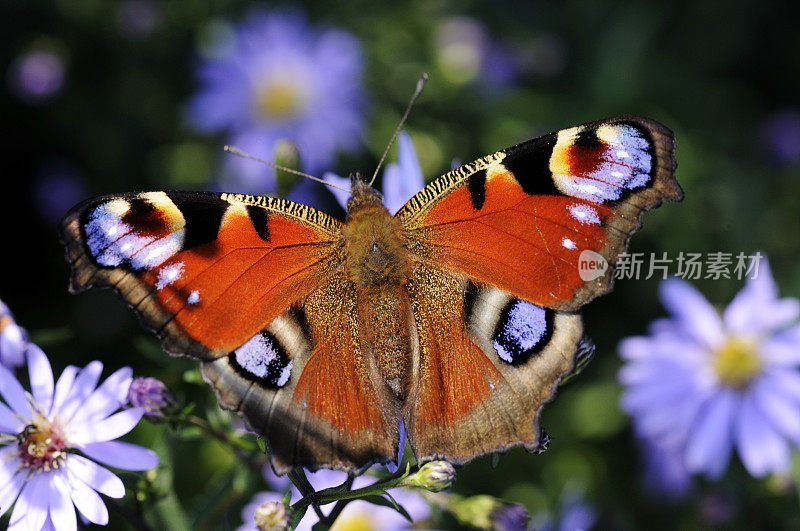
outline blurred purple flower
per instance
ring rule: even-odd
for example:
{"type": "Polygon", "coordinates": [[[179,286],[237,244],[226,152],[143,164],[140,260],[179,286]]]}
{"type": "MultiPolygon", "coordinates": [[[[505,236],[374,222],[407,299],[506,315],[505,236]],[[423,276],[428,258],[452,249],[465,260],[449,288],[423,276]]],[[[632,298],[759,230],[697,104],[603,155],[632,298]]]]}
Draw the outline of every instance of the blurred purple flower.
{"type": "Polygon", "coordinates": [[[673,448],[661,446],[649,438],[639,437],[639,444],[643,459],[643,480],[646,487],[652,494],[670,500],[676,500],[682,498],[689,490],[691,486],[691,475],[688,471],[680,453],[673,448]]]}
{"type": "MultiPolygon", "coordinates": [[[[254,11],[231,35],[232,42],[219,42],[211,59],[204,61],[199,72],[202,88],[189,104],[189,119],[198,130],[206,132],[226,132],[231,143],[257,157],[273,160],[275,142],[288,138],[298,146],[304,170],[315,173],[332,164],[336,151],[354,149],[361,140],[364,100],[361,83],[362,59],[358,40],[342,30],[310,27],[302,16],[296,13],[254,11]]],[[[266,192],[274,185],[274,169],[235,157],[227,157],[232,179],[222,184],[244,191],[266,192]]]]}
{"type": "Polygon", "coordinates": [[[161,21],[163,15],[161,5],[152,0],[125,0],[117,7],[117,25],[121,33],[127,37],[135,39],[147,37],[158,25],[161,21]]]}
{"type": "Polygon", "coordinates": [[[17,324],[8,306],[0,299],[0,365],[10,368],[14,368],[23,364],[25,360],[25,353],[28,347],[28,337],[26,331],[17,324]]]}
{"type": "MultiPolygon", "coordinates": [[[[382,184],[385,205],[390,213],[394,214],[412,197],[424,187],[424,178],[414,145],[408,133],[403,130],[398,137],[398,157],[397,162],[387,164],[384,170],[382,184]]],[[[341,177],[331,172],[326,172],[322,177],[328,182],[349,190],[351,186],[350,179],[341,177]]],[[[341,206],[346,209],[348,200],[351,194],[346,191],[335,188],[329,188],[341,206]]]]}
{"type": "Polygon", "coordinates": [[[488,88],[502,88],[512,83],[519,76],[519,65],[513,50],[493,42],[483,24],[474,18],[461,16],[445,19],[438,27],[436,33],[436,51],[438,64],[446,78],[455,83],[463,83],[474,82],[488,88]]]}
{"type": "MultiPolygon", "coordinates": [[[[359,500],[349,503],[337,519],[331,530],[346,529],[348,525],[364,524],[369,529],[393,530],[408,529],[412,524],[393,509],[375,505],[359,500]]],[[[430,506],[420,495],[408,489],[397,488],[391,491],[392,496],[398,504],[405,508],[414,521],[428,519],[431,514],[430,506]]],[[[243,509],[241,515],[244,523],[236,531],[256,531],[255,523],[255,510],[266,502],[279,501],[283,498],[282,494],[271,492],[259,492],[243,509]]],[[[342,484],[347,478],[347,473],[339,471],[323,469],[315,472],[306,472],[307,478],[316,491],[342,484]]],[[[318,519],[310,508],[295,530],[300,531],[310,530],[318,519]]],[[[375,481],[374,477],[362,475],[355,478],[352,489],[366,487],[375,481]]],[[[292,487],[292,504],[302,498],[296,488],[292,487]]]]}
{"type": "Polygon", "coordinates": [[[146,470],[158,465],[158,457],[150,450],[131,444],[113,440],[130,431],[143,416],[143,408],[128,409],[114,414],[125,402],[131,379],[131,368],[124,368],[115,372],[96,388],[102,369],[102,363],[94,361],[81,370],[69,365],[55,384],[49,360],[38,346],[31,344],[26,353],[32,391],[28,394],[10,371],[0,366],[0,393],[6,403],[0,402],[0,515],[14,505],[8,529],[40,529],[45,526],[59,530],[77,529],[76,508],[89,522],[104,525],[108,522],[108,511],[98,493],[114,498],[122,498],[125,493],[124,485],[118,477],[95,462],[127,470],[146,470]]]}
{"type": "Polygon", "coordinates": [[[774,114],[766,120],[762,127],[761,134],[762,140],[768,151],[777,162],[784,163],[791,163],[800,159],[800,109],[785,109],[774,114]]]}
{"type": "Polygon", "coordinates": [[[10,90],[20,98],[30,103],[42,103],[52,98],[59,92],[63,85],[66,72],[66,66],[62,57],[55,52],[44,50],[34,50],[22,54],[13,62],[8,72],[8,82],[10,90]]]}
{"type": "Polygon", "coordinates": [[[718,478],[726,469],[734,446],[748,472],[759,477],[771,472],[785,472],[789,467],[791,446],[800,446],[800,327],[796,322],[800,312],[800,300],[780,299],[767,260],[762,259],[755,278],[748,278],[746,285],[720,315],[698,291],[685,281],[670,278],[661,284],[661,298],[671,317],[654,321],[649,336],[628,338],[620,344],[620,353],[627,363],[620,371],[619,378],[626,389],[621,399],[621,407],[633,417],[637,431],[659,446],[679,455],[688,471],[718,478]]]}
{"type": "Polygon", "coordinates": [[[597,511],[583,500],[582,491],[568,488],[563,492],[558,512],[555,516],[544,514],[539,514],[534,517],[534,529],[545,531],[584,531],[593,528],[598,519],[597,511]]]}
{"type": "Polygon", "coordinates": [[[48,164],[43,170],[39,172],[32,186],[33,197],[39,214],[44,221],[53,225],[57,224],[70,208],[88,196],[86,184],[79,172],[64,163],[57,162],[48,164]]]}
{"type": "Polygon", "coordinates": [[[501,504],[493,511],[491,516],[492,528],[495,531],[523,531],[527,530],[531,520],[531,517],[525,507],[519,504],[501,504]]]}
{"type": "Polygon", "coordinates": [[[175,403],[168,389],[164,383],[157,379],[152,377],[138,377],[133,379],[130,385],[127,396],[127,401],[130,407],[143,408],[145,416],[157,417],[161,416],[175,403]]]}

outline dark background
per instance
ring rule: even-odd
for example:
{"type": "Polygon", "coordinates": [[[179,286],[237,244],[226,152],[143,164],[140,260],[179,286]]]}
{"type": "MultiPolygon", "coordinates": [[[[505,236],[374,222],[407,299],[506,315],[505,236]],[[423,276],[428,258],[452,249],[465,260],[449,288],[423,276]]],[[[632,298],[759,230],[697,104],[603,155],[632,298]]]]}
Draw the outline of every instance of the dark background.
{"type": "MultiPolygon", "coordinates": [[[[392,2],[311,3],[279,4],[306,12],[311,23],[342,27],[362,41],[365,68],[364,89],[369,98],[363,147],[342,157],[331,171],[371,173],[420,73],[430,72],[430,81],[407,123],[429,180],[449,169],[451,159],[469,160],[545,132],[616,114],[636,114],[658,119],[676,132],[679,180],[687,196],[682,204],[668,204],[645,216],[645,228],[633,238],[631,251],[677,256],[679,252],[762,252],[768,255],[783,296],[800,296],[800,216],[796,205],[800,190],[800,34],[786,4],[768,1],[627,3],[586,1],[511,3],[401,0],[392,2]],[[452,78],[437,54],[436,34],[442,23],[461,15],[481,23],[490,39],[507,50],[517,63],[515,80],[495,87],[479,75],[465,81],[452,78]]],[[[4,130],[0,205],[2,271],[0,296],[50,357],[57,372],[68,364],[83,365],[93,359],[103,360],[109,371],[130,364],[139,375],[156,375],[169,384],[181,400],[196,400],[215,415],[211,392],[182,378],[192,363],[159,355],[156,340],[140,329],[133,314],[112,293],[95,291],[75,296],[67,294],[68,269],[54,229],[59,218],[75,202],[88,195],[144,189],[209,188],[221,170],[223,138],[195,133],[184,120],[185,104],[197,89],[197,53],[213,20],[237,21],[254,3],[231,1],[149,2],[157,16],[151,30],[132,36],[119,26],[119,0],[4,1],[0,11],[1,126],[4,130]],[[56,52],[66,64],[62,88],[49,98],[32,101],[13,88],[12,65],[20,55],[36,47],[56,52]]],[[[796,493],[787,478],[752,479],[736,460],[719,483],[698,482],[689,496],[673,502],[645,493],[640,479],[641,463],[627,417],[618,409],[617,342],[624,337],[644,333],[648,322],[664,313],[657,300],[657,280],[627,280],[585,310],[586,328],[597,345],[597,359],[545,410],[544,423],[553,438],[550,450],[538,458],[514,451],[493,470],[487,460],[478,460],[458,475],[457,492],[489,493],[526,505],[531,512],[555,508],[565,486],[577,487],[602,514],[602,524],[623,528],[722,525],[741,528],[799,525],[796,493]],[[723,500],[724,512],[709,516],[708,500],[723,500]]],[[[182,445],[173,465],[179,498],[187,509],[204,502],[208,488],[236,459],[215,442],[198,439],[182,445]]],[[[736,279],[694,282],[714,304],[725,305],[742,284],[736,279]]],[[[146,445],[164,439],[163,427],[143,426],[133,438],[146,445]]],[[[259,486],[251,482],[241,486],[230,507],[240,507],[259,486]]],[[[324,190],[320,193],[331,214],[342,214],[324,190]]]]}

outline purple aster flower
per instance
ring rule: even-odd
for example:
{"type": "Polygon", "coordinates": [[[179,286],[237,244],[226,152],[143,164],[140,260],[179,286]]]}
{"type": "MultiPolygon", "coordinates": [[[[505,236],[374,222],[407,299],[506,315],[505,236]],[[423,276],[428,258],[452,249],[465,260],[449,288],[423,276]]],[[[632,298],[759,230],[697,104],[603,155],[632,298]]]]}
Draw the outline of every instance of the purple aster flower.
{"type": "Polygon", "coordinates": [[[18,97],[30,103],[39,103],[49,100],[59,92],[63,85],[66,72],[66,66],[62,57],[54,52],[45,50],[35,50],[23,54],[17,58],[11,66],[8,73],[8,80],[10,88],[18,97]]]}
{"type": "Polygon", "coordinates": [[[0,391],[5,403],[0,402],[0,515],[14,505],[8,529],[40,529],[45,526],[59,530],[77,529],[76,508],[87,521],[103,525],[108,522],[108,512],[98,493],[114,498],[122,498],[125,493],[124,485],[118,477],[95,462],[127,470],[146,470],[158,465],[158,457],[150,450],[131,444],[113,440],[128,432],[137,424],[144,412],[140,407],[115,413],[125,402],[131,379],[131,368],[119,369],[97,387],[103,364],[96,360],[80,370],[72,366],[67,367],[55,384],[50,364],[44,353],[32,343],[26,351],[31,390],[28,394],[9,370],[0,366],[0,391]]]}
{"type": "Polygon", "coordinates": [[[28,336],[24,329],[16,323],[11,312],[6,304],[0,300],[0,365],[7,367],[12,368],[22,365],[25,359],[25,353],[28,347],[28,336]]]}
{"type": "MultiPolygon", "coordinates": [[[[191,122],[199,131],[227,133],[230,143],[254,155],[269,160],[273,160],[276,141],[289,138],[299,149],[303,170],[314,173],[331,164],[337,151],[353,149],[360,143],[362,129],[364,98],[361,85],[362,59],[358,41],[351,35],[340,30],[309,27],[303,17],[295,13],[254,11],[231,35],[232,42],[219,42],[213,53],[214,58],[204,61],[199,72],[202,88],[190,103],[188,111],[191,122]]],[[[235,157],[227,157],[232,179],[222,184],[246,191],[265,192],[273,185],[274,169],[235,157]]]]}
{"type": "Polygon", "coordinates": [[[800,446],[800,328],[796,321],[800,313],[800,300],[780,298],[768,264],[764,258],[755,278],[749,278],[745,286],[721,314],[691,285],[679,279],[668,279],[661,284],[661,298],[671,317],[653,322],[649,336],[628,338],[620,344],[621,355],[627,362],[618,375],[626,389],[621,399],[622,408],[633,416],[637,431],[661,447],[679,454],[688,471],[716,478],[724,473],[734,447],[749,473],[759,477],[772,472],[784,472],[789,468],[791,447],[800,446]]]}
{"type": "Polygon", "coordinates": [[[133,379],[130,385],[127,396],[127,401],[130,406],[144,409],[144,414],[148,416],[157,417],[161,416],[174,404],[174,400],[165,384],[156,378],[150,377],[138,377],[133,379]]]}
{"type": "MultiPolygon", "coordinates": [[[[394,214],[412,197],[424,187],[424,178],[414,145],[408,133],[403,130],[398,137],[398,155],[397,162],[387,164],[384,170],[382,185],[384,197],[384,203],[390,213],[394,214]]],[[[331,172],[327,172],[322,176],[325,180],[345,189],[350,190],[350,179],[341,177],[331,172]]],[[[346,209],[348,200],[351,194],[346,191],[335,188],[329,188],[341,206],[346,209]]]]}

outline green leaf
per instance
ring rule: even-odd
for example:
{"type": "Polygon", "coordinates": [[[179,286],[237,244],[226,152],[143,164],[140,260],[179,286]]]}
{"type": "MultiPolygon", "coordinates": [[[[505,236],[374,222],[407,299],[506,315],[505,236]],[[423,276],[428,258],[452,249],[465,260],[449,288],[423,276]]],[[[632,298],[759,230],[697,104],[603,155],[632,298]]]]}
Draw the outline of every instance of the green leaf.
{"type": "Polygon", "coordinates": [[[35,343],[41,347],[46,348],[50,346],[65,343],[73,338],[73,332],[67,327],[60,327],[56,328],[51,328],[35,330],[29,332],[29,337],[31,342],[35,343]]]}
{"type": "Polygon", "coordinates": [[[264,454],[268,453],[267,452],[265,439],[260,435],[258,435],[256,441],[257,439],[257,444],[260,451],[264,454]]]}
{"type": "MultiPolygon", "coordinates": [[[[305,515],[309,505],[305,505],[300,508],[290,507],[290,512],[291,516],[289,524],[289,529],[295,529],[305,515]]],[[[286,494],[291,498],[291,492],[286,494]]]]}

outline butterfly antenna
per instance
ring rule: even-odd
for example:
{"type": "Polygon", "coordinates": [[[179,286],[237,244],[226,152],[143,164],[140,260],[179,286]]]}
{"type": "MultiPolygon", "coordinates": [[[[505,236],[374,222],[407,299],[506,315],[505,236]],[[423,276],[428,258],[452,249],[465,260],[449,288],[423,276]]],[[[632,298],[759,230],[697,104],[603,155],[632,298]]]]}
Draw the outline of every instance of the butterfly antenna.
{"type": "Polygon", "coordinates": [[[234,146],[226,145],[224,147],[225,151],[243,158],[250,159],[267,165],[279,170],[310,179],[320,183],[346,192],[351,193],[351,190],[334,184],[306,173],[302,172],[283,166],[274,163],[254,156],[239,149],[234,146]]]}
{"type": "Polygon", "coordinates": [[[376,168],[372,178],[369,183],[369,186],[372,186],[383,163],[398,135],[407,119],[412,107],[417,99],[420,95],[428,79],[428,74],[424,73],[418,81],[414,92],[403,115],[376,168]]]}

